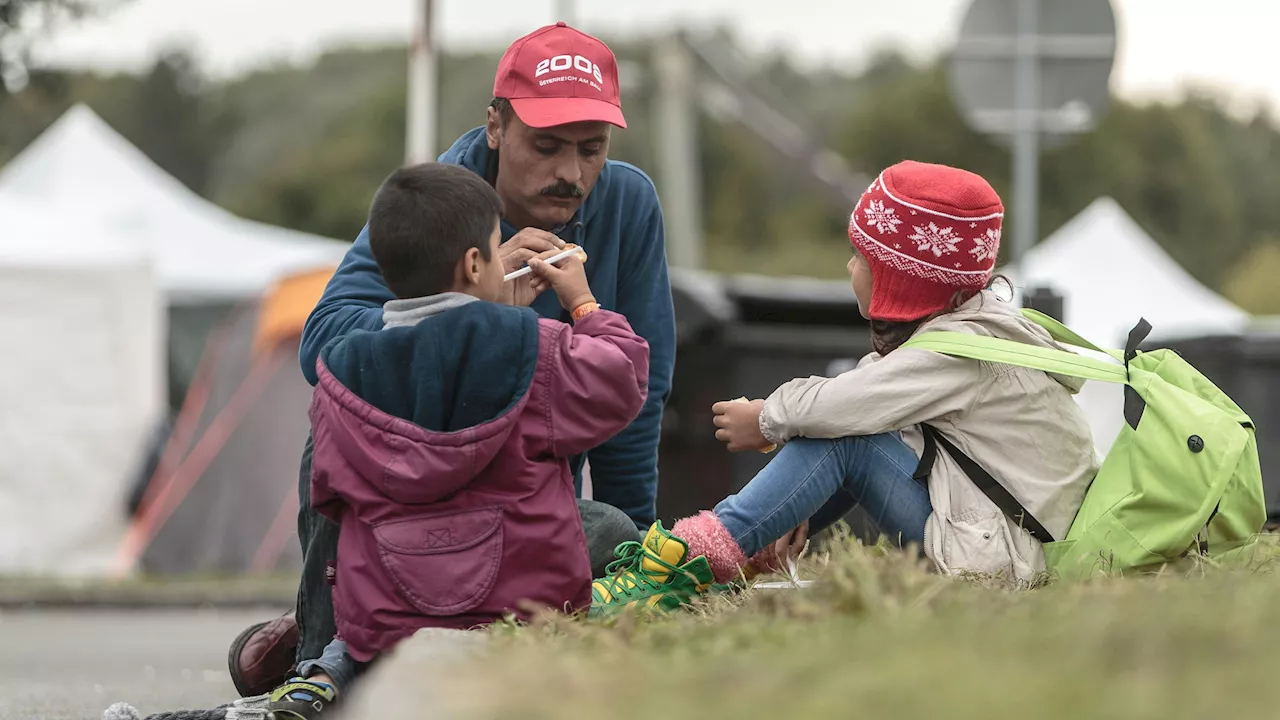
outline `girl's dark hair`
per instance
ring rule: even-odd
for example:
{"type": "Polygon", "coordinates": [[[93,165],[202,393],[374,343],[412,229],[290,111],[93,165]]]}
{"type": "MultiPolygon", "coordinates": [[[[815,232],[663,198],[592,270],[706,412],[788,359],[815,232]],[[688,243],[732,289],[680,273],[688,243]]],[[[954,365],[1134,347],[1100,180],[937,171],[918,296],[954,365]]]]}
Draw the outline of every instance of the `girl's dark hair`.
{"type": "MultiPolygon", "coordinates": [[[[897,349],[913,336],[922,324],[954,311],[980,293],[976,289],[962,289],[954,293],[945,309],[913,321],[894,321],[870,320],[873,350],[883,356],[897,349]]],[[[997,282],[1002,281],[1010,288],[1012,300],[1012,283],[1003,275],[994,276],[988,283],[985,289],[992,289],[997,282]]]]}

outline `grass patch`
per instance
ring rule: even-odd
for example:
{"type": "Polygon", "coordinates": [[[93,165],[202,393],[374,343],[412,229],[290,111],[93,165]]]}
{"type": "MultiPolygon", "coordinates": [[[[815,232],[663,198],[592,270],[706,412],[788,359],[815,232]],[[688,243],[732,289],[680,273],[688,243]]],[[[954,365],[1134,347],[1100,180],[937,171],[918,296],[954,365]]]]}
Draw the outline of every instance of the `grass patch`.
{"type": "Polygon", "coordinates": [[[1228,568],[1199,560],[1146,577],[1114,578],[1011,592],[978,578],[963,581],[937,576],[908,554],[841,539],[805,566],[820,582],[802,591],[755,591],[736,597],[714,597],[695,610],[649,621],[626,618],[606,623],[550,618],[527,627],[495,629],[492,650],[447,680],[448,702],[464,718],[626,719],[891,717],[896,718],[1099,718],[1274,717],[1280,714],[1280,700],[1266,692],[1274,674],[1272,659],[1280,649],[1280,579],[1275,572],[1278,546],[1269,537],[1247,561],[1228,568]]]}

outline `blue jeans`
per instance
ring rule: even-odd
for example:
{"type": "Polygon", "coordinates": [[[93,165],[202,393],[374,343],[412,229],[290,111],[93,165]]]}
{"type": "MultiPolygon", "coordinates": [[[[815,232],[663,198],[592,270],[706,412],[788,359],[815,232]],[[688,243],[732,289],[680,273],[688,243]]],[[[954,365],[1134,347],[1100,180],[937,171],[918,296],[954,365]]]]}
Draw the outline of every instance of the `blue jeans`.
{"type": "Polygon", "coordinates": [[[347,647],[345,642],[335,638],[326,645],[319,659],[305,661],[300,664],[298,670],[298,676],[306,678],[321,673],[328,674],[337,690],[344,691],[348,689],[352,681],[365,670],[367,664],[356,661],[347,654],[347,647]]]}
{"type": "Polygon", "coordinates": [[[923,542],[925,523],[932,510],[927,488],[912,478],[920,458],[896,433],[835,439],[796,438],[784,446],[775,458],[738,492],[719,503],[713,511],[749,558],[807,519],[813,535],[839,519],[860,504],[884,535],[902,544],[923,542]]]}

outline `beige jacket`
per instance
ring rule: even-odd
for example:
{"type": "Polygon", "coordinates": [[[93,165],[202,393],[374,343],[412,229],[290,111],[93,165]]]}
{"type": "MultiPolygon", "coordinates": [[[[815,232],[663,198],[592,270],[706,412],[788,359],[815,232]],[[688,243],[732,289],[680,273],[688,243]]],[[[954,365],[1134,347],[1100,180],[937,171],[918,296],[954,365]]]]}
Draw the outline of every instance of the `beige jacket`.
{"type": "MultiPolygon", "coordinates": [[[[856,369],[832,378],[796,379],[778,388],[766,401],[759,421],[762,432],[771,442],[782,443],[794,437],[835,438],[901,431],[904,441],[920,455],[924,443],[919,424],[928,422],[994,476],[1057,540],[1065,537],[1097,468],[1092,437],[1084,415],[1072,397],[1084,382],[1032,370],[947,356],[910,348],[864,358],[856,369]]],[[[982,572],[1015,581],[1031,581],[1045,568],[1041,544],[1010,520],[964,474],[941,447],[928,485],[933,512],[926,523],[924,551],[943,573],[982,572]]],[[[953,312],[923,325],[918,332],[942,330],[998,337],[1035,345],[1059,348],[1043,329],[1024,319],[1017,309],[986,291],[953,312]]]]}

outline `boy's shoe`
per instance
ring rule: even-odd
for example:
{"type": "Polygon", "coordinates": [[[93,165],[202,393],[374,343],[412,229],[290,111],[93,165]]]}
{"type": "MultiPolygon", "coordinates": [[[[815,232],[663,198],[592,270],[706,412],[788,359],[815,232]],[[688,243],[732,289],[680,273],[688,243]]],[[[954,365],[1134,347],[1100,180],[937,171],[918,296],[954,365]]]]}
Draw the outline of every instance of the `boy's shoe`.
{"type": "Polygon", "coordinates": [[[647,611],[670,611],[687,603],[713,586],[715,579],[706,557],[700,556],[687,562],[688,546],[683,540],[664,529],[659,521],[652,525],[642,543],[630,542],[622,543],[615,551],[616,558],[606,569],[608,575],[592,583],[592,605],[588,617],[605,617],[630,610],[647,611]]]}
{"type": "Polygon", "coordinates": [[[333,686],[299,677],[295,678],[273,690],[270,696],[269,708],[270,716],[273,720],[313,720],[322,716],[327,709],[333,706],[336,699],[336,692],[333,686]]]}

